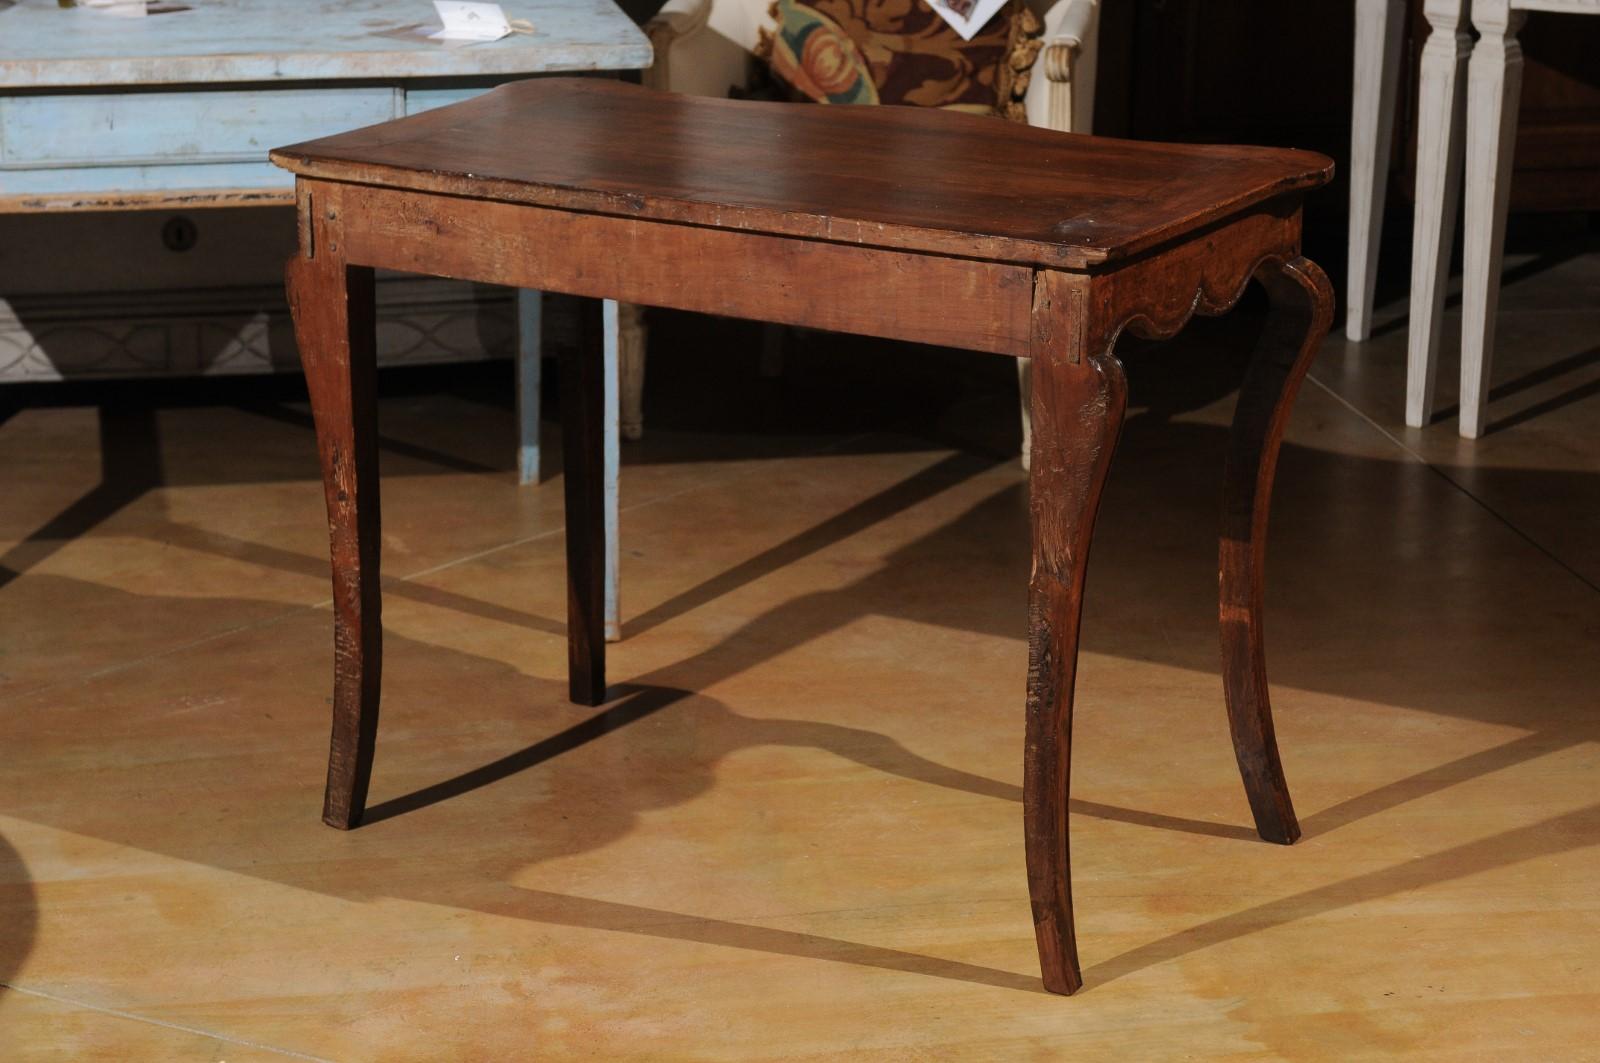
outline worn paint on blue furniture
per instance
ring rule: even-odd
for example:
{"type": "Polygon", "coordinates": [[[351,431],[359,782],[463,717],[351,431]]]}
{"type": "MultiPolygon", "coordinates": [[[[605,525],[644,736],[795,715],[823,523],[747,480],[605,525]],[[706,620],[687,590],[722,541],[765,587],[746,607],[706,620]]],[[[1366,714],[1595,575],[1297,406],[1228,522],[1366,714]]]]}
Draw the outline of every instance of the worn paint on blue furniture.
{"type": "Polygon", "coordinates": [[[261,190],[292,188],[286,174],[265,162],[265,151],[279,144],[382,121],[458,101],[508,79],[540,73],[638,69],[652,59],[648,40],[610,0],[507,0],[507,14],[532,21],[536,32],[464,47],[448,47],[406,31],[433,18],[431,5],[415,0],[196,0],[184,11],[129,21],[81,8],[61,9],[54,0],[23,0],[0,11],[0,210],[128,206],[172,190],[193,206],[193,192],[209,188],[243,201],[260,201],[261,190]]]}
{"type": "MultiPolygon", "coordinates": [[[[292,175],[265,162],[268,149],[461,101],[507,80],[544,73],[629,70],[647,67],[652,57],[648,40],[611,0],[504,0],[507,15],[532,22],[535,32],[463,47],[428,41],[415,29],[436,19],[426,0],[189,0],[188,10],[130,20],[44,0],[0,4],[0,212],[214,206],[292,201],[292,175]]],[[[519,349],[520,473],[524,483],[537,477],[539,468],[539,345],[537,292],[519,297],[523,330],[519,349]]],[[[606,454],[608,553],[608,633],[617,637],[615,570],[617,450],[615,335],[608,340],[608,440],[606,454]]]]}
{"type": "Polygon", "coordinates": [[[420,0],[188,0],[189,10],[137,20],[119,19],[83,8],[61,9],[55,0],[24,0],[0,11],[0,84],[10,89],[114,85],[126,87],[235,82],[293,82],[358,79],[378,80],[525,75],[542,72],[639,69],[650,65],[651,51],[641,31],[609,0],[504,0],[502,6],[510,17],[531,21],[536,31],[489,43],[456,48],[402,34],[406,28],[437,21],[431,4],[420,0]]]}

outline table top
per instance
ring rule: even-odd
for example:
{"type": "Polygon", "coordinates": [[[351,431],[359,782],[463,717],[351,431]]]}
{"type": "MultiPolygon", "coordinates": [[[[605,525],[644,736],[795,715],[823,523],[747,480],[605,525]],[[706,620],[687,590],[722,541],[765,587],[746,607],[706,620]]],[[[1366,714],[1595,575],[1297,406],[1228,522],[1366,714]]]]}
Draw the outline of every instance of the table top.
{"type": "Polygon", "coordinates": [[[1282,194],[1329,181],[1333,163],[1319,154],[1286,149],[1146,143],[1055,132],[998,119],[924,108],[821,106],[688,97],[597,79],[555,79],[515,82],[466,102],[407,118],[275,150],[274,163],[306,176],[627,216],[1069,268],[1085,268],[1138,253],[1282,194]]]}
{"type": "Polygon", "coordinates": [[[496,42],[450,47],[406,31],[421,25],[438,25],[434,9],[426,0],[180,0],[186,10],[129,20],[82,8],[61,9],[56,0],[0,0],[0,90],[95,86],[119,86],[362,79],[397,79],[636,69],[650,65],[653,53],[645,36],[611,0],[506,0],[501,4],[509,17],[533,22],[534,34],[515,34],[496,42]]]}

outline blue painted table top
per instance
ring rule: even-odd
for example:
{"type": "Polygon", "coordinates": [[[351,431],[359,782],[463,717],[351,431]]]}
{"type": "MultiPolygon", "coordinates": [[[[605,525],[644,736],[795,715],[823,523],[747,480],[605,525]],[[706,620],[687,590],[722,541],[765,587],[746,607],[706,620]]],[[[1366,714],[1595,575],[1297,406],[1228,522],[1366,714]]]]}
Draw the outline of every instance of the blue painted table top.
{"type": "Polygon", "coordinates": [[[563,71],[638,69],[650,65],[652,54],[647,38],[611,0],[506,0],[502,6],[510,18],[530,20],[536,32],[463,47],[449,47],[406,32],[410,27],[438,24],[428,0],[180,0],[187,10],[128,20],[83,8],[62,9],[55,0],[18,0],[10,6],[0,0],[0,91],[83,86],[122,87],[250,82],[439,78],[529,74],[563,71]]]}
{"type": "Polygon", "coordinates": [[[184,10],[129,20],[83,8],[61,8],[55,0],[0,0],[0,214],[49,210],[116,209],[282,202],[292,195],[292,178],[265,160],[270,147],[388,120],[460,101],[508,79],[555,72],[629,70],[648,66],[653,55],[647,38],[611,0],[505,0],[507,16],[532,22],[535,31],[492,42],[450,46],[426,39],[416,28],[438,26],[429,0],[175,0],[184,10]]]}

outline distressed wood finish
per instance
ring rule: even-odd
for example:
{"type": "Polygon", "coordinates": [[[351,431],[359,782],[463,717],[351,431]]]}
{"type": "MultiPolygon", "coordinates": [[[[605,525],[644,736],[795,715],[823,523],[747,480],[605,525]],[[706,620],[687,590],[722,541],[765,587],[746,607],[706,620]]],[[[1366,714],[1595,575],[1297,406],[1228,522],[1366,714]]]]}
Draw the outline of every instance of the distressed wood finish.
{"type": "MultiPolygon", "coordinates": [[[[1014,354],[1028,345],[1032,272],[1022,266],[793,239],[726,229],[694,228],[513,203],[481,201],[465,212],[449,200],[416,191],[350,186],[340,192],[371,221],[348,236],[347,257],[353,261],[460,279],[500,283],[729,316],[738,316],[1014,354]],[[887,287],[900,300],[893,315],[884,314],[887,287]],[[728,277],[748,277],[752,283],[727,284],[728,277]]],[[[337,187],[325,182],[306,182],[307,187],[337,187]]]]}
{"type": "Polygon", "coordinates": [[[1268,258],[1298,255],[1301,221],[1298,203],[1286,200],[1265,205],[1240,217],[1194,233],[1191,239],[1158,256],[1150,256],[1097,275],[1090,290],[1086,329],[1092,330],[1090,343],[1111,345],[1124,328],[1146,339],[1166,339],[1178,333],[1196,313],[1212,317],[1227,312],[1238,302],[1259,265],[1268,258]]]}
{"type": "Polygon", "coordinates": [[[1264,653],[1265,548],[1271,492],[1279,449],[1294,397],[1332,322],[1334,296],[1327,278],[1313,262],[1296,257],[1267,259],[1254,272],[1271,296],[1275,309],[1243,383],[1235,411],[1224,477],[1223,513],[1219,547],[1219,612],[1225,696],[1236,757],[1260,837],[1284,845],[1301,836],[1276,745],[1264,653]]]}
{"type": "Polygon", "coordinates": [[[1034,307],[1030,509],[1034,559],[1029,590],[1029,661],[1024,772],[1024,811],[1030,894],[1044,982],[1054,992],[1071,993],[1081,985],[1072,918],[1067,830],[1072,707],[1083,593],[1094,520],[1126,409],[1126,382],[1112,346],[1124,328],[1146,338],[1172,337],[1196,314],[1219,315],[1236,305],[1253,276],[1263,282],[1281,306],[1254,357],[1240,399],[1225,476],[1219,574],[1225,696],[1235,754],[1260,836],[1286,844],[1299,836],[1278,753],[1268,698],[1261,620],[1266,520],[1277,451],[1297,387],[1331,323],[1333,295],[1318,267],[1300,257],[1298,206],[1282,202],[1216,227],[1169,251],[1098,275],[1039,272],[1034,307]]]}
{"type": "MultiPolygon", "coordinates": [[[[794,108],[667,97],[587,82],[549,90],[572,106],[542,107],[544,89],[502,93],[430,124],[398,123],[274,155],[301,175],[302,254],[289,269],[327,476],[337,595],[336,720],[328,820],[342,826],[359,821],[377,716],[376,501],[360,446],[371,439],[370,383],[361,376],[369,320],[360,304],[373,268],[401,269],[961,346],[1033,360],[1031,506],[1034,563],[1030,581],[1024,801],[1027,871],[1045,986],[1069,994],[1081,985],[1071,902],[1067,815],[1071,719],[1088,547],[1128,397],[1113,345],[1123,329],[1158,338],[1176,333],[1195,313],[1220,314],[1235,305],[1253,275],[1271,290],[1279,310],[1244,384],[1227,465],[1220,573],[1225,682],[1235,747],[1260,833],[1281,842],[1297,835],[1273,734],[1262,649],[1261,608],[1266,517],[1277,451],[1297,386],[1331,322],[1331,296],[1321,271],[1299,256],[1301,190],[1327,179],[1327,160],[1301,153],[1237,148],[1189,151],[1046,133],[1045,148],[1062,173],[1048,201],[1063,224],[1041,227],[1040,195],[989,182],[994,158],[1022,158],[1042,142],[1024,127],[900,109],[794,108]],[[779,130],[801,130],[795,146],[810,145],[805,183],[795,184],[791,163],[745,158],[739,190],[718,186],[701,152],[735,126],[759,144],[779,130]],[[858,187],[857,135],[869,128],[917,164],[943,152],[952,170],[928,181],[858,187]],[[617,137],[650,124],[661,123],[617,153],[617,137]],[[847,209],[835,225],[824,209],[830,193],[847,209]],[[1144,189],[1124,204],[1106,189],[1144,189]],[[485,164],[481,182],[456,171],[485,164]],[[462,157],[494,148],[498,159],[462,157]]],[[[604,683],[601,312],[594,303],[583,315],[583,342],[562,365],[568,541],[570,695],[586,705],[604,700],[604,683]]]]}
{"type": "Polygon", "coordinates": [[[304,176],[860,245],[1080,269],[1144,251],[1284,193],[1321,185],[1332,175],[1328,159],[1308,152],[1206,145],[1164,145],[1067,134],[924,108],[757,107],[746,101],[706,99],[574,79],[538,79],[509,84],[461,105],[274,151],[273,160],[304,176]]]}
{"type": "Polygon", "coordinates": [[[315,423],[324,482],[331,548],[335,647],[333,722],[323,820],[346,830],[360,822],[374,758],[381,676],[380,513],[376,411],[376,365],[373,270],[347,264],[339,254],[338,197],[330,196],[320,203],[307,196],[301,203],[301,245],[306,253],[287,264],[287,288],[315,423]]]}
{"type": "Polygon", "coordinates": [[[1034,560],[1029,585],[1029,623],[1024,772],[1024,824],[1029,888],[1043,980],[1048,990],[1069,995],[1081,986],[1070,891],[1067,815],[1070,769],[1070,735],[1084,579],[1095,517],[1126,407],[1126,379],[1103,331],[1093,328],[1089,280],[1080,276],[1051,272],[1039,274],[1034,310],[1031,395],[1033,426],[1030,471],[1030,519],[1034,560]]]}

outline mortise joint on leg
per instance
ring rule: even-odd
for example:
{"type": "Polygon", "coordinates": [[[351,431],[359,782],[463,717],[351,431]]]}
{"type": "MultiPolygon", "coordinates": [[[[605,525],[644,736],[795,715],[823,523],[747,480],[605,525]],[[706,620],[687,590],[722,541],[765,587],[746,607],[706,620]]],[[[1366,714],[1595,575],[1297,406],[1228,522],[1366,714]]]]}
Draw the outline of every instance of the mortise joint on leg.
{"type": "Polygon", "coordinates": [[[299,215],[299,228],[300,246],[305,259],[314,260],[316,256],[314,213],[315,215],[314,193],[308,190],[301,196],[299,215]]]}
{"type": "Polygon", "coordinates": [[[1034,274],[1034,288],[1031,312],[1035,323],[1033,342],[1025,356],[1032,358],[1064,358],[1065,364],[1077,365],[1082,363],[1084,318],[1082,290],[1071,286],[1074,282],[1053,271],[1037,270],[1034,274]],[[1064,301],[1060,310],[1055,307],[1055,297],[1061,294],[1064,301]]]}

